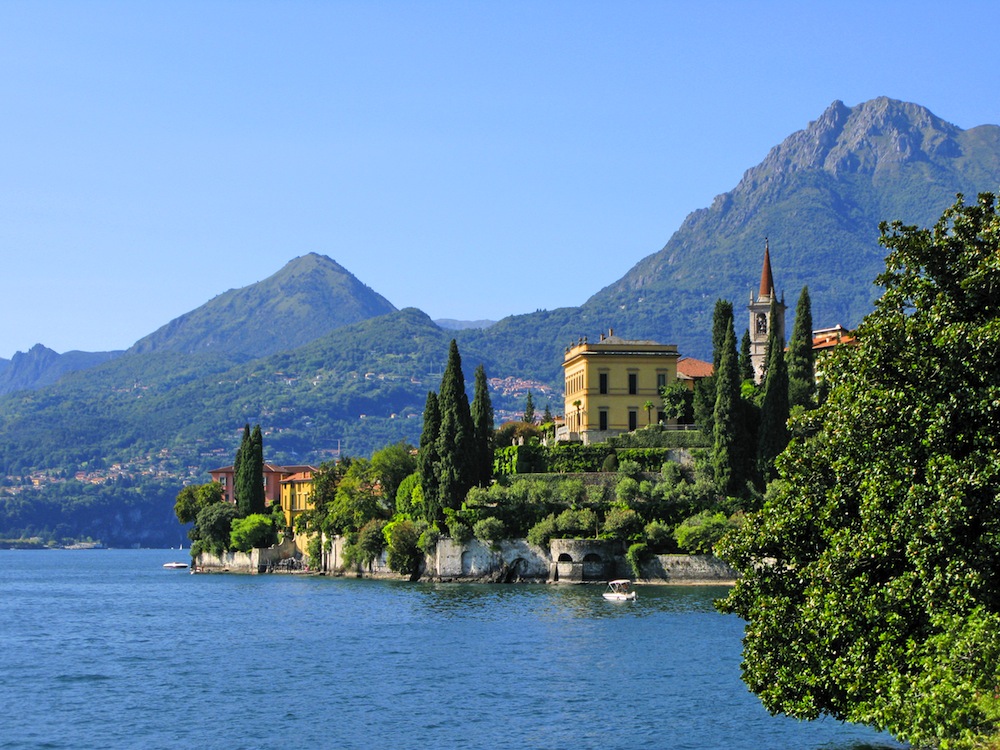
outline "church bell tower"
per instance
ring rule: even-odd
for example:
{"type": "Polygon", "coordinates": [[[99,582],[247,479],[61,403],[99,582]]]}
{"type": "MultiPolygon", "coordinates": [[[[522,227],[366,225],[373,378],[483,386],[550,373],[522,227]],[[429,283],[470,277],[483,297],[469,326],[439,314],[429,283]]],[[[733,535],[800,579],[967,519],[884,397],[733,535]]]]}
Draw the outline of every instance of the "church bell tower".
{"type": "Polygon", "coordinates": [[[765,239],[765,251],[759,289],[756,298],[751,289],[749,305],[749,329],[751,345],[751,362],[753,367],[755,383],[763,381],[768,353],[768,339],[770,328],[776,326],[776,334],[781,346],[784,347],[785,337],[785,306],[783,297],[779,300],[776,294],[770,260],[768,239],[765,239]],[[771,319],[771,302],[776,301],[775,320],[771,319]]]}

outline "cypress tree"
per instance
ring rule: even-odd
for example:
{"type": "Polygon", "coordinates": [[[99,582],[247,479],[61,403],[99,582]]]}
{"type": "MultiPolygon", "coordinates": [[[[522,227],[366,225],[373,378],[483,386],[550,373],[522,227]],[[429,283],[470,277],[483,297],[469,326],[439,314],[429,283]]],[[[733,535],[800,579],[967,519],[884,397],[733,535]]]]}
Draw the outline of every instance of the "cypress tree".
{"type": "Polygon", "coordinates": [[[439,520],[440,510],[437,476],[437,465],[438,461],[437,442],[440,430],[441,419],[437,395],[434,391],[429,391],[427,397],[423,414],[423,427],[420,439],[418,455],[418,468],[421,478],[421,486],[424,496],[426,519],[429,523],[434,524],[439,520]]]}
{"type": "Polygon", "coordinates": [[[812,328],[811,304],[808,287],[804,285],[796,307],[795,321],[786,358],[789,387],[789,408],[796,406],[811,407],[815,402],[816,392],[812,328]]]}
{"type": "Polygon", "coordinates": [[[437,448],[439,456],[437,467],[438,490],[441,507],[458,508],[464,500],[468,491],[476,482],[476,462],[475,437],[469,402],[466,392],[457,343],[453,338],[450,345],[448,362],[442,380],[438,398],[441,417],[441,424],[437,442],[437,448]]]}
{"type": "Polygon", "coordinates": [[[721,357],[726,344],[726,338],[729,331],[733,329],[734,323],[732,302],[718,298],[715,304],[713,316],[712,342],[713,346],[713,372],[718,373],[720,366],[721,357]]]}
{"type": "Polygon", "coordinates": [[[250,440],[250,478],[251,484],[250,505],[250,513],[258,513],[262,514],[266,512],[264,480],[263,471],[263,445],[261,428],[258,423],[253,429],[250,440]]]}
{"type": "Polygon", "coordinates": [[[526,397],[525,408],[523,416],[523,422],[530,424],[534,424],[535,420],[535,410],[531,391],[529,390],[526,397]]]}
{"type": "MultiPolygon", "coordinates": [[[[759,474],[765,485],[774,475],[774,458],[783,451],[789,441],[787,422],[789,415],[789,386],[782,341],[777,338],[777,326],[772,325],[769,330],[768,341],[767,368],[761,404],[761,414],[758,435],[757,464],[759,474]]],[[[776,301],[771,301],[771,321],[776,319],[776,301]]]]}
{"type": "Polygon", "coordinates": [[[252,481],[249,475],[251,460],[251,430],[248,422],[246,423],[241,443],[237,450],[234,462],[234,478],[233,495],[236,506],[241,516],[245,517],[251,513],[252,481]]]}
{"type": "Polygon", "coordinates": [[[738,364],[739,366],[739,374],[741,381],[753,381],[754,375],[751,354],[751,338],[748,329],[745,329],[741,342],[738,364]]]}
{"type": "Polygon", "coordinates": [[[493,453],[494,413],[488,389],[488,383],[484,367],[480,364],[475,371],[474,382],[474,397],[470,408],[475,434],[475,445],[477,453],[477,464],[476,483],[480,486],[487,486],[492,478],[493,468],[493,453]]]}
{"type": "Polygon", "coordinates": [[[735,496],[742,492],[746,484],[747,472],[745,429],[742,424],[741,384],[737,360],[735,335],[730,327],[720,352],[720,365],[716,375],[716,401],[713,414],[714,418],[712,463],[718,488],[726,496],[735,496]]]}

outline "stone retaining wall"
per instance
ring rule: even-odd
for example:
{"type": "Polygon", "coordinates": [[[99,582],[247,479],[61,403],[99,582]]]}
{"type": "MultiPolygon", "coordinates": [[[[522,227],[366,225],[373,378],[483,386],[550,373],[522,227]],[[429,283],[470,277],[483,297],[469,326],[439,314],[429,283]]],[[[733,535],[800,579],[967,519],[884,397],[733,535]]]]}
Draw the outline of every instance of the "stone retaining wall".
{"type": "MultiPolygon", "coordinates": [[[[546,551],[522,539],[502,541],[495,550],[475,539],[463,545],[449,538],[441,538],[434,554],[426,556],[420,580],[457,581],[580,583],[633,577],[624,557],[622,544],[609,540],[587,540],[553,539],[546,551]]],[[[325,554],[321,571],[308,571],[305,559],[294,540],[285,540],[278,546],[249,553],[232,552],[219,557],[204,553],[194,561],[196,568],[205,571],[254,573],[307,571],[353,576],[400,579],[404,577],[388,569],[385,552],[367,567],[345,568],[342,564],[344,541],[338,537],[333,540],[330,553],[325,554]]],[[[725,562],[711,556],[656,555],[643,565],[641,582],[652,584],[716,584],[733,582],[737,575],[725,562]]]]}

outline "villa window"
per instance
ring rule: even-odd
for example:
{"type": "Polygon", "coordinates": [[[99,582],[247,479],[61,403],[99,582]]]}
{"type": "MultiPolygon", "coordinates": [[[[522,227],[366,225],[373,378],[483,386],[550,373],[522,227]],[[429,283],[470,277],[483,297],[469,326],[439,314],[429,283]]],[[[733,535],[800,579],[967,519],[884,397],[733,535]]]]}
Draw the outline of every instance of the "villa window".
{"type": "Polygon", "coordinates": [[[667,385],[667,373],[657,373],[657,390],[660,391],[667,385]]]}
{"type": "Polygon", "coordinates": [[[628,415],[628,427],[629,431],[635,431],[638,426],[638,413],[635,409],[630,409],[628,415]]]}
{"type": "Polygon", "coordinates": [[[609,390],[608,377],[608,373],[599,373],[599,394],[608,394],[609,390]]]}
{"type": "Polygon", "coordinates": [[[599,431],[608,431],[608,414],[607,410],[601,410],[599,413],[599,431]]]}
{"type": "Polygon", "coordinates": [[[638,390],[637,385],[637,373],[628,373],[628,393],[631,395],[636,395],[638,390]]]}

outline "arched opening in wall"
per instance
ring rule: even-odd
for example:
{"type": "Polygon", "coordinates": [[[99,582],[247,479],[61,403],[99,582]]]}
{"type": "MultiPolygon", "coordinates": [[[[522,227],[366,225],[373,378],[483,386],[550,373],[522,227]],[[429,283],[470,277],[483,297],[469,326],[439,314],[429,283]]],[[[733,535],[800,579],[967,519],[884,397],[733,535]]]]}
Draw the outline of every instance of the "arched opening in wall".
{"type": "Polygon", "coordinates": [[[606,573],[606,565],[604,559],[597,553],[592,552],[585,555],[583,559],[583,576],[584,580],[603,580],[607,578],[606,573]]]}
{"type": "Polygon", "coordinates": [[[557,562],[565,562],[572,563],[573,559],[571,555],[565,552],[560,553],[557,559],[557,562]]]}
{"type": "Polygon", "coordinates": [[[528,566],[526,561],[522,558],[517,558],[508,565],[504,566],[500,582],[505,583],[513,583],[523,579],[528,566]]]}
{"type": "Polygon", "coordinates": [[[461,567],[463,575],[470,575],[473,573],[474,559],[470,551],[467,550],[462,552],[461,559],[461,567]]]}

